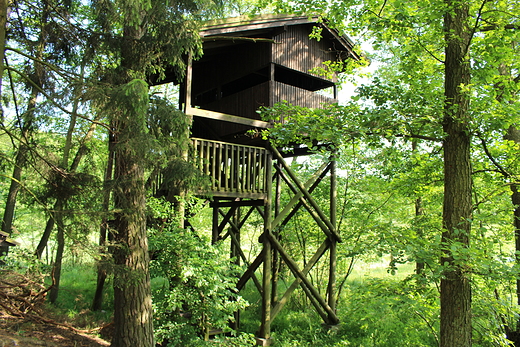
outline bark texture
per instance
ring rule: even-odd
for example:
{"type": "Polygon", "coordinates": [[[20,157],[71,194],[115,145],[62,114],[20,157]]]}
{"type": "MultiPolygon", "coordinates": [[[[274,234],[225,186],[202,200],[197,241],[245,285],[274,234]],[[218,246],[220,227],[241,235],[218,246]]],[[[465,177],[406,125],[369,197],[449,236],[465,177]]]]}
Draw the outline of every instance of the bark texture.
{"type": "Polygon", "coordinates": [[[116,166],[115,175],[119,190],[116,195],[116,208],[123,210],[116,215],[115,222],[116,228],[114,258],[116,269],[114,281],[114,319],[115,331],[111,346],[118,347],[153,346],[152,309],[149,268],[148,242],[146,231],[144,173],[138,159],[131,149],[119,148],[116,152],[116,166]]]}
{"type": "Polygon", "coordinates": [[[471,40],[470,31],[467,26],[470,6],[465,2],[446,0],[447,11],[444,17],[446,47],[445,76],[445,107],[443,121],[443,128],[446,135],[444,143],[444,189],[442,242],[444,251],[441,261],[445,268],[441,282],[441,298],[440,347],[469,347],[472,343],[471,310],[471,287],[469,275],[465,267],[464,252],[458,254],[453,251],[456,247],[468,248],[470,240],[472,207],[472,188],[470,152],[471,139],[469,125],[469,96],[462,88],[470,84],[470,69],[468,57],[469,45],[471,40]]]}
{"type": "MultiPolygon", "coordinates": [[[[148,104],[148,94],[144,98],[138,90],[134,96],[132,91],[124,94],[127,101],[121,103],[112,119],[115,158],[114,173],[114,207],[118,211],[115,215],[114,249],[113,253],[115,265],[114,286],[114,322],[115,330],[111,345],[113,347],[141,347],[154,346],[151,293],[147,231],[146,230],[144,172],[145,151],[139,147],[144,145],[135,139],[143,138],[148,104]]],[[[126,44],[121,47],[121,58],[120,85],[129,85],[142,68],[141,56],[139,52],[139,44],[145,30],[133,25],[124,29],[124,40],[126,44]]]]}

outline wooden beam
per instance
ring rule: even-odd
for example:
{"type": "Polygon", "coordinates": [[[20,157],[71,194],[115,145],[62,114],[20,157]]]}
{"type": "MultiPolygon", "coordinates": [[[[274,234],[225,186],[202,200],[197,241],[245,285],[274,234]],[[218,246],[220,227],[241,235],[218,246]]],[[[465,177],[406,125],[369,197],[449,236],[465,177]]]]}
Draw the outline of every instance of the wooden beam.
{"type": "MultiPolygon", "coordinates": [[[[335,236],[332,229],[329,228],[324,222],[324,221],[303,196],[300,196],[300,202],[306,209],[313,218],[322,231],[332,240],[335,239],[335,236]]],[[[283,178],[287,185],[295,195],[302,191],[296,188],[289,179],[283,172],[280,172],[281,177],[283,178]]]]}
{"type": "MultiPolygon", "coordinates": [[[[231,237],[231,241],[235,246],[238,252],[240,257],[249,269],[251,266],[241,248],[240,243],[236,237],[235,233],[229,233],[230,237],[231,237]]],[[[261,284],[254,273],[254,272],[255,271],[251,272],[249,277],[252,278],[260,294],[262,292],[262,288],[261,284]]],[[[238,230],[236,225],[232,222],[230,222],[231,226],[237,230],[238,230]]]]}
{"type": "MultiPolygon", "coordinates": [[[[229,201],[225,201],[219,200],[218,205],[220,207],[227,207],[238,206],[242,207],[244,206],[246,207],[263,206],[264,204],[263,200],[245,200],[235,201],[234,199],[229,201]]],[[[213,207],[213,203],[211,201],[209,206],[213,207]]]]}
{"type": "Polygon", "coordinates": [[[319,314],[322,308],[326,313],[322,318],[326,321],[330,321],[334,324],[339,323],[339,320],[335,313],[325,301],[317,290],[298,267],[296,263],[288,254],[282,246],[271,233],[269,233],[266,235],[270,242],[278,251],[292,272],[293,272],[294,276],[300,279],[302,283],[301,284],[302,289],[308,293],[309,298],[315,298],[319,306],[315,306],[319,314]]]}
{"type": "Polygon", "coordinates": [[[219,228],[219,213],[218,213],[220,208],[218,199],[214,199],[212,203],[212,209],[213,207],[212,214],[212,244],[214,244],[218,241],[220,233],[219,228]]]}
{"type": "Polygon", "coordinates": [[[265,171],[269,178],[266,181],[266,188],[267,196],[265,201],[264,214],[264,231],[262,240],[263,244],[264,261],[263,264],[263,276],[262,285],[263,289],[262,298],[262,304],[261,323],[258,334],[258,337],[269,341],[271,333],[271,294],[272,266],[272,256],[271,252],[272,248],[272,239],[274,239],[271,233],[272,231],[272,178],[272,158],[271,154],[268,154],[265,165],[266,169],[265,171]]]}
{"type": "Polygon", "coordinates": [[[203,42],[227,41],[241,41],[257,43],[257,42],[272,43],[276,43],[275,40],[266,38],[260,38],[241,36],[226,36],[222,35],[220,36],[214,35],[216,36],[204,36],[201,38],[203,42]]]}
{"type": "MultiPolygon", "coordinates": [[[[271,311],[271,321],[273,321],[277,315],[286,303],[296,288],[300,285],[301,281],[300,277],[296,277],[292,284],[287,288],[284,294],[280,300],[274,306],[271,311]]],[[[310,260],[307,263],[302,272],[306,276],[323,255],[329,246],[331,240],[326,239],[321,245],[310,260]]]]}
{"type": "MultiPolygon", "coordinates": [[[[332,241],[330,246],[329,257],[329,279],[327,289],[328,304],[335,313],[336,311],[336,278],[337,256],[337,243],[334,241],[332,241]]],[[[337,209],[336,211],[337,185],[336,160],[335,153],[331,157],[330,191],[330,220],[335,229],[336,227],[337,209]]],[[[328,318],[332,321],[333,317],[328,318]]]]}
{"type": "MultiPolygon", "coordinates": [[[[289,214],[296,203],[300,201],[303,196],[303,192],[299,192],[295,193],[295,195],[291,200],[277,216],[273,222],[273,228],[276,228],[285,217],[289,214]]],[[[323,173],[328,171],[328,163],[324,163],[315,173],[313,176],[311,176],[303,186],[307,189],[313,186],[317,182],[320,177],[323,177],[323,173]]],[[[282,170],[278,167],[276,168],[279,172],[279,176],[283,176],[282,170]]]]}
{"type": "Polygon", "coordinates": [[[231,218],[237,209],[237,206],[232,206],[229,210],[227,214],[224,215],[220,208],[219,209],[219,213],[221,213],[222,214],[224,218],[223,219],[220,223],[218,227],[218,233],[219,239],[221,238],[220,236],[226,225],[227,224],[230,222],[231,218]]]}
{"type": "MultiPolygon", "coordinates": [[[[280,224],[280,228],[286,225],[290,220],[298,211],[300,207],[304,205],[304,204],[305,203],[300,200],[298,203],[280,224]]],[[[329,169],[323,171],[323,172],[313,185],[308,189],[309,193],[312,193],[318,185],[320,181],[329,171],[329,169]]],[[[279,177],[283,176],[280,172],[279,177]]]]}
{"type": "Polygon", "coordinates": [[[336,241],[341,242],[341,237],[337,233],[335,228],[330,221],[325,215],[321,209],[314,200],[308,191],[299,180],[284,160],[276,148],[272,147],[271,146],[271,150],[274,155],[281,163],[287,173],[291,179],[296,185],[299,191],[301,191],[305,197],[307,201],[313,208],[319,216],[320,218],[326,225],[331,232],[336,241]]]}
{"type": "MultiPolygon", "coordinates": [[[[249,266],[245,272],[243,274],[237,283],[236,287],[238,291],[242,290],[245,285],[250,278],[254,276],[254,273],[262,263],[264,258],[264,255],[262,251],[249,266]]],[[[258,289],[260,294],[262,295],[263,291],[263,289],[260,284],[260,286],[256,288],[258,289]]]]}
{"type": "Polygon", "coordinates": [[[269,122],[241,117],[213,111],[206,110],[202,109],[194,108],[190,106],[186,108],[186,114],[191,116],[195,116],[229,122],[246,125],[253,127],[260,128],[272,128],[272,126],[269,122]]]}

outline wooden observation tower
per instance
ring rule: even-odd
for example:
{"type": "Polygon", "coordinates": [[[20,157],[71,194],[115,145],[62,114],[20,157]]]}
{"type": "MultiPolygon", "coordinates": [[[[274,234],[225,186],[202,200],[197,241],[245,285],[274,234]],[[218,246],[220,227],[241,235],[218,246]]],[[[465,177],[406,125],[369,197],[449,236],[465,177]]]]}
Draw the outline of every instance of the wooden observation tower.
{"type": "Polygon", "coordinates": [[[336,171],[334,158],[329,158],[309,181],[301,182],[283,159],[309,153],[304,147],[289,151],[272,147],[259,137],[250,137],[250,131],[269,128],[273,125],[261,120],[256,110],[261,106],[271,106],[282,101],[305,107],[319,108],[325,103],[336,103],[335,78],[328,79],[309,72],[327,61],[342,61],[348,59],[359,59],[350,40],[314,18],[289,16],[262,16],[253,18],[239,17],[209,23],[202,30],[204,56],[199,60],[190,62],[181,90],[181,101],[187,114],[193,117],[192,134],[196,157],[201,170],[211,178],[212,185],[207,194],[212,197],[211,204],[213,213],[212,240],[229,242],[232,256],[247,268],[236,285],[240,291],[249,280],[254,283],[262,297],[261,323],[257,335],[260,344],[269,345],[271,324],[294,290],[300,287],[326,324],[334,325],[338,323],[335,298],[336,245],[341,239],[335,227],[336,211],[336,171]],[[308,211],[323,232],[322,243],[305,263],[297,263],[280,241],[279,232],[301,208],[308,211]],[[241,230],[252,214],[259,214],[263,221],[263,233],[259,240],[263,250],[252,259],[245,256],[241,246],[241,230]],[[307,276],[311,270],[320,261],[328,265],[328,285],[325,295],[319,293],[307,276]],[[276,264],[281,261],[291,270],[295,281],[282,293],[278,293],[276,264]],[[313,198],[312,193],[320,182],[330,184],[330,205],[326,215],[313,198]],[[292,199],[283,206],[280,198],[282,189],[292,192],[292,199]],[[310,39],[309,35],[316,26],[322,29],[320,40],[310,39]],[[329,88],[332,98],[316,92],[329,88]]]}

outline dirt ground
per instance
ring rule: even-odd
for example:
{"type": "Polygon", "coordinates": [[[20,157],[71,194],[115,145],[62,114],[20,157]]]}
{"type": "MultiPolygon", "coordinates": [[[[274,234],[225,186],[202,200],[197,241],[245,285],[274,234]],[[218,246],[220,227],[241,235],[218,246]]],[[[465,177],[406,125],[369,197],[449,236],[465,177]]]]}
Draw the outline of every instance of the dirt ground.
{"type": "Polygon", "coordinates": [[[10,316],[3,314],[0,318],[0,347],[22,346],[25,347],[96,347],[110,346],[110,343],[98,337],[94,334],[80,333],[64,327],[42,323],[35,322],[10,316]]]}
{"type": "MultiPolygon", "coordinates": [[[[43,346],[62,347],[93,347],[110,346],[109,342],[98,337],[98,331],[89,331],[76,328],[80,322],[71,321],[66,317],[60,317],[53,314],[45,304],[50,287],[46,286],[42,275],[31,273],[21,273],[0,269],[0,347],[20,346],[27,347],[43,346]]],[[[111,326],[110,324],[102,330],[109,335],[111,326]]]]}

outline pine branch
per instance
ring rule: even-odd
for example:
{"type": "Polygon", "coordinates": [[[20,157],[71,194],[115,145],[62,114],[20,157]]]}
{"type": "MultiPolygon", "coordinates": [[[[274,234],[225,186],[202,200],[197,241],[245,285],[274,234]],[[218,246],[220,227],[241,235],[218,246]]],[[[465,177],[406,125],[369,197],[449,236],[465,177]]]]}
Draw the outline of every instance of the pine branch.
{"type": "Polygon", "coordinates": [[[39,86],[28,76],[20,71],[11,67],[5,67],[6,70],[15,72],[33,86],[53,104],[60,110],[69,115],[74,115],[78,117],[88,121],[100,125],[108,130],[112,130],[109,125],[92,119],[86,116],[82,115],[78,113],[75,113],[66,109],[55,101],[54,98],[47,93],[39,86]]]}
{"type": "Polygon", "coordinates": [[[5,50],[8,51],[8,50],[19,54],[31,60],[47,67],[52,71],[53,71],[62,77],[68,79],[72,78],[82,80],[82,76],[79,75],[62,69],[53,64],[51,64],[45,61],[41,60],[38,59],[20,50],[10,47],[6,47],[5,50]]]}

